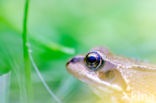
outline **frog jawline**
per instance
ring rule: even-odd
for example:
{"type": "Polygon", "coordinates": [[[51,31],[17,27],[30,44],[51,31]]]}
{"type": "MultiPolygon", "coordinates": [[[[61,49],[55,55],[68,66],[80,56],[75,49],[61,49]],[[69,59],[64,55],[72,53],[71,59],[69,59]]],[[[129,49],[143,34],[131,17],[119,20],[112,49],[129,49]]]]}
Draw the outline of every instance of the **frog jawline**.
{"type": "Polygon", "coordinates": [[[123,92],[123,89],[117,85],[108,83],[100,80],[99,78],[91,76],[92,75],[84,75],[86,76],[88,80],[84,79],[79,78],[81,79],[80,80],[86,83],[86,82],[92,85],[100,84],[102,88],[104,86],[108,88],[119,92],[123,92]],[[90,82],[90,80],[92,81],[94,82],[90,82]]]}

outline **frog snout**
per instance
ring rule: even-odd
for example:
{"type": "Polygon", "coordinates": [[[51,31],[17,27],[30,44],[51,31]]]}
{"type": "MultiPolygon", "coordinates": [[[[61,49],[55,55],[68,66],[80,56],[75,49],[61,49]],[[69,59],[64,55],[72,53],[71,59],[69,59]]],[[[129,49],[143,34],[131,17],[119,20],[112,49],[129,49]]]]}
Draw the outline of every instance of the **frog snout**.
{"type": "Polygon", "coordinates": [[[82,72],[83,66],[84,56],[80,55],[76,56],[75,56],[69,60],[66,64],[66,68],[68,72],[77,77],[79,74],[80,76],[81,70],[82,72]]]}

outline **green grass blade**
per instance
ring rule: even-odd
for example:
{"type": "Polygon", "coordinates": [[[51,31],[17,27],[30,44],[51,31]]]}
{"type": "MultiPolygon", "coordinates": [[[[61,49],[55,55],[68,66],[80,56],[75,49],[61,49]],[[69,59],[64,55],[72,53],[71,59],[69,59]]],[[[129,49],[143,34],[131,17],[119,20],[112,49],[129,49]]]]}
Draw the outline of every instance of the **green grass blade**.
{"type": "Polygon", "coordinates": [[[26,92],[27,94],[26,97],[27,95],[26,100],[25,102],[30,103],[32,103],[32,86],[31,73],[31,69],[30,62],[28,45],[27,30],[28,13],[29,4],[29,0],[26,0],[25,3],[24,19],[23,24],[23,39],[22,37],[23,41],[23,47],[24,61],[25,78],[26,92]]]}
{"type": "Polygon", "coordinates": [[[52,90],[51,90],[46,82],[43,77],[35,63],[31,54],[31,52],[29,52],[30,59],[33,66],[36,72],[44,86],[47,90],[49,93],[54,99],[57,103],[62,103],[60,99],[54,94],[52,90]]]}

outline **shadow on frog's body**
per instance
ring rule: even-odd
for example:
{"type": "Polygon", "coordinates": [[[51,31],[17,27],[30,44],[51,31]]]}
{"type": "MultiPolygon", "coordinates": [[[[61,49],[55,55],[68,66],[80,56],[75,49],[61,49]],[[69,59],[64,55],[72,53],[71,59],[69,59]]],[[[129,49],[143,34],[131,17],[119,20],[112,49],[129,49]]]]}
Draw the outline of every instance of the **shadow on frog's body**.
{"type": "Polygon", "coordinates": [[[128,58],[112,54],[107,48],[101,47],[96,47],[98,48],[94,48],[89,52],[85,55],[79,55],[72,58],[72,59],[68,61],[66,65],[68,72],[69,72],[77,78],[82,81],[90,85],[100,97],[105,100],[110,100],[110,102],[119,103],[156,103],[156,65],[148,64],[149,63],[144,63],[128,58]]]}

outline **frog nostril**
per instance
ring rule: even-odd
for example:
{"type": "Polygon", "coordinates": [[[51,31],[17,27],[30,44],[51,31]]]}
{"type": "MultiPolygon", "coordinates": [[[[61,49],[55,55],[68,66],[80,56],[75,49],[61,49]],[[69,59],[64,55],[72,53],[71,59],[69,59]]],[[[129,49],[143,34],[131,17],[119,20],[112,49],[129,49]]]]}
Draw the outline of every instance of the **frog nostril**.
{"type": "Polygon", "coordinates": [[[71,63],[75,63],[79,61],[80,59],[75,57],[71,59],[67,62],[66,66],[67,65],[71,63]]]}

